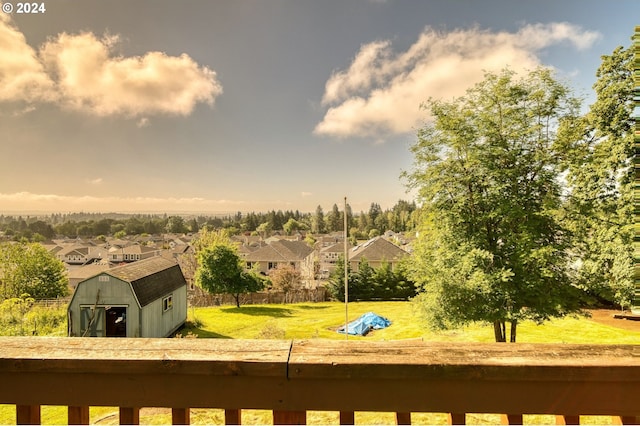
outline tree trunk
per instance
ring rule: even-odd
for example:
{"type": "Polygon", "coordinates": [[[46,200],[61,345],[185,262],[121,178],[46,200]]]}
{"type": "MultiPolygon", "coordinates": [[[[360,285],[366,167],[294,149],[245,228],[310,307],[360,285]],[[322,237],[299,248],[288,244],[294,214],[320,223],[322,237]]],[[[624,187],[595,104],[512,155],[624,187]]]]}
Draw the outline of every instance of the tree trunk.
{"type": "Polygon", "coordinates": [[[240,308],[240,304],[239,297],[240,299],[240,294],[234,294],[233,296],[236,302],[236,307],[239,308],[240,308]]]}
{"type": "Polygon", "coordinates": [[[515,343],[516,341],[517,321],[517,320],[512,320],[511,322],[510,337],[510,341],[511,343],[515,343]]]}
{"type": "MultiPolygon", "coordinates": [[[[495,342],[507,342],[506,337],[507,337],[506,332],[506,322],[498,320],[493,322],[494,330],[495,342]]],[[[510,337],[509,342],[514,343],[516,342],[517,330],[517,320],[511,320],[510,323],[510,337]]]]}
{"type": "Polygon", "coordinates": [[[493,322],[494,328],[495,341],[498,342],[506,342],[506,330],[505,323],[506,322],[497,320],[493,322]]]}

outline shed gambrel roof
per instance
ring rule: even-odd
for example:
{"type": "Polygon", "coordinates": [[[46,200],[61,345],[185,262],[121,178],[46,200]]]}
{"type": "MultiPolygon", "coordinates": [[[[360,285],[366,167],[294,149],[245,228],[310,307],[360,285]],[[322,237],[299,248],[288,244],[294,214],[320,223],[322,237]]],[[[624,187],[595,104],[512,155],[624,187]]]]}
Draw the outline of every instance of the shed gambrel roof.
{"type": "Polygon", "coordinates": [[[126,265],[114,268],[103,273],[130,283],[141,307],[145,306],[153,301],[166,295],[179,288],[187,285],[184,277],[178,264],[170,260],[160,257],[154,257],[149,259],[137,261],[126,265]]]}

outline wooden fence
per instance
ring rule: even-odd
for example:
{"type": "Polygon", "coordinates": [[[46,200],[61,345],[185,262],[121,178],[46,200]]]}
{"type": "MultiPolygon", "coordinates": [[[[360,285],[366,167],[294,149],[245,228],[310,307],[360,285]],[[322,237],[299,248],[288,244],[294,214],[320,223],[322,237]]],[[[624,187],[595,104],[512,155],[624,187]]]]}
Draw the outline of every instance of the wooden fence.
{"type": "Polygon", "coordinates": [[[521,423],[525,414],[551,414],[562,424],[579,421],[581,415],[605,415],[620,423],[637,423],[640,419],[640,346],[628,345],[509,344],[335,341],[317,340],[295,341],[273,340],[65,338],[3,337],[0,341],[0,403],[16,405],[16,423],[40,423],[40,405],[68,405],[69,424],[89,423],[89,406],[120,406],[120,424],[138,424],[140,407],[171,407],[173,424],[189,424],[191,408],[220,408],[225,410],[227,424],[241,424],[243,409],[272,410],[274,424],[305,424],[308,410],[340,412],[340,424],[353,424],[356,411],[394,412],[398,423],[409,424],[413,413],[424,412],[448,413],[450,423],[463,424],[468,418],[467,413],[498,413],[508,423],[521,423]]]}
{"type": "Polygon", "coordinates": [[[71,300],[71,296],[67,297],[64,297],[48,299],[39,299],[34,302],[34,306],[49,308],[56,308],[64,306],[64,307],[68,306],[68,305],[71,300]]]}
{"type": "MultiPolygon", "coordinates": [[[[286,295],[282,292],[270,291],[266,291],[243,294],[239,297],[241,305],[262,304],[298,303],[309,302],[320,302],[328,300],[328,293],[324,287],[319,287],[314,289],[300,289],[290,292],[286,295]]],[[[225,305],[235,305],[235,300],[233,296],[229,294],[224,294],[216,295],[207,293],[196,287],[189,293],[189,306],[201,307],[225,305]]]]}

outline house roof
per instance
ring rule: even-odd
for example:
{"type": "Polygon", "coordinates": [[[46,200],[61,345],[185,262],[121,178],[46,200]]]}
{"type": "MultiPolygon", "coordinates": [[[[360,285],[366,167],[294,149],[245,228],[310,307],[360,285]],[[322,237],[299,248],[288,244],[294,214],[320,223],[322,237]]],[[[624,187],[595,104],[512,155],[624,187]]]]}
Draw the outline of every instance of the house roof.
{"type": "Polygon", "coordinates": [[[248,261],[253,262],[283,262],[289,260],[285,258],[270,245],[266,245],[254,251],[250,252],[245,252],[244,258],[248,261]]]}
{"type": "Polygon", "coordinates": [[[306,244],[305,242],[301,241],[279,240],[271,244],[274,249],[280,252],[285,256],[290,253],[289,257],[293,257],[297,260],[302,260],[306,258],[313,253],[313,249],[306,244]]]}
{"type": "Polygon", "coordinates": [[[71,279],[83,279],[87,278],[92,277],[104,271],[109,270],[110,266],[106,263],[91,263],[69,271],[68,276],[71,279]]]}
{"type": "Polygon", "coordinates": [[[409,255],[409,253],[381,237],[376,237],[362,244],[353,247],[349,252],[349,261],[358,261],[363,257],[370,261],[380,261],[385,260],[390,262],[398,260],[409,255]]]}
{"type": "MultiPolygon", "coordinates": [[[[342,253],[344,250],[344,244],[345,243],[341,242],[339,243],[333,244],[330,246],[321,248],[320,252],[323,253],[342,253]]],[[[354,247],[349,243],[347,243],[347,247],[349,251],[351,249],[354,247]]]]}
{"type": "Polygon", "coordinates": [[[114,268],[104,273],[115,277],[130,283],[141,307],[147,305],[158,298],[162,297],[183,286],[186,286],[186,282],[178,264],[173,261],[158,256],[149,259],[137,261],[130,264],[114,268]]]}
{"type": "Polygon", "coordinates": [[[122,248],[122,252],[124,253],[135,254],[142,254],[157,251],[159,250],[156,248],[144,246],[144,245],[135,244],[122,248]]]}
{"type": "Polygon", "coordinates": [[[78,255],[79,255],[87,257],[89,254],[89,248],[87,247],[75,247],[69,249],[64,252],[59,253],[65,256],[78,255]]]}
{"type": "Polygon", "coordinates": [[[60,246],[54,243],[55,244],[42,244],[50,253],[55,255],[56,254],[64,248],[60,246]]]}
{"type": "Polygon", "coordinates": [[[116,253],[129,254],[142,254],[159,251],[159,248],[149,247],[137,244],[132,245],[123,247],[112,246],[108,251],[112,254],[116,253]]]}
{"type": "Polygon", "coordinates": [[[298,241],[279,240],[269,243],[269,244],[254,251],[246,254],[245,258],[247,261],[258,262],[270,261],[273,262],[287,262],[300,261],[306,258],[313,253],[313,249],[304,242],[298,241]]]}

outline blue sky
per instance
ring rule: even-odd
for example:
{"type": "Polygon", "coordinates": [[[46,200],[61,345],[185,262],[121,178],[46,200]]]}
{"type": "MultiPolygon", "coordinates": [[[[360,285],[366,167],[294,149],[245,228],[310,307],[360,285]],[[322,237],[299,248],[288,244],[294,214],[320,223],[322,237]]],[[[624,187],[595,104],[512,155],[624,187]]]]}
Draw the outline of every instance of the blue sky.
{"type": "Polygon", "coordinates": [[[223,1],[110,0],[106,1],[46,0],[43,14],[0,14],[0,152],[0,213],[44,211],[195,212],[203,213],[278,210],[313,211],[318,204],[326,211],[347,196],[354,211],[367,210],[372,201],[389,208],[399,199],[411,199],[399,175],[413,162],[408,149],[418,128],[429,118],[419,104],[431,97],[451,99],[482,78],[483,70],[499,70],[507,66],[518,71],[541,65],[550,66],[588,103],[593,101],[592,86],[601,55],[610,54],[617,45],[629,46],[635,25],[640,25],[640,3],[636,0],[599,1],[427,0],[245,0],[223,1]]]}

